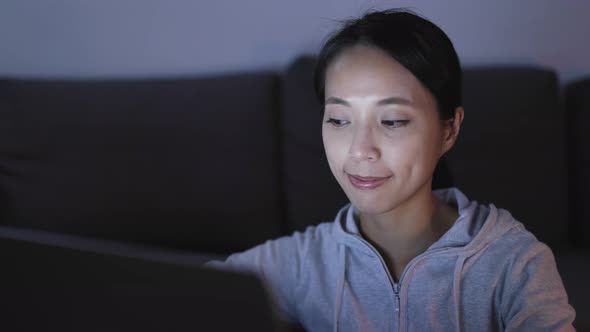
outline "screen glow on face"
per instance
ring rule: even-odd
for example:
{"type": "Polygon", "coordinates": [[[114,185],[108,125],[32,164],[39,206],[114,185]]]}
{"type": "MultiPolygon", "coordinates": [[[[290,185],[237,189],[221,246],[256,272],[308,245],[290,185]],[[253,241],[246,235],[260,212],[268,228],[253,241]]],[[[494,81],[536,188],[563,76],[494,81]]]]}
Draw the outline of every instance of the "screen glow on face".
{"type": "Polygon", "coordinates": [[[362,213],[381,214],[396,208],[403,204],[419,193],[431,191],[431,180],[437,161],[444,151],[443,138],[444,134],[434,97],[407,69],[379,49],[358,45],[345,50],[332,61],[326,70],[324,112],[322,128],[323,143],[331,171],[350,200],[362,213]]]}

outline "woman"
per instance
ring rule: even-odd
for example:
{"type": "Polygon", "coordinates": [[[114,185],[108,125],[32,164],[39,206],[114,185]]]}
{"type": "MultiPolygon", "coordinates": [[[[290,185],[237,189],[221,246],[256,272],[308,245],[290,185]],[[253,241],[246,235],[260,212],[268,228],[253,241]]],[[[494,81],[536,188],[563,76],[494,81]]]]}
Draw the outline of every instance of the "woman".
{"type": "Polygon", "coordinates": [[[351,202],[341,209],[334,220],[231,256],[224,263],[210,263],[211,266],[254,272],[266,281],[285,317],[312,331],[424,331],[571,330],[575,314],[569,304],[550,249],[541,243],[505,210],[471,201],[455,188],[432,191],[432,177],[438,161],[455,143],[465,114],[461,104],[461,71],[457,55],[448,37],[432,23],[409,12],[391,10],[371,13],[349,22],[326,42],[319,56],[316,72],[316,91],[324,107],[322,134],[326,155],[332,172],[351,202]]]}

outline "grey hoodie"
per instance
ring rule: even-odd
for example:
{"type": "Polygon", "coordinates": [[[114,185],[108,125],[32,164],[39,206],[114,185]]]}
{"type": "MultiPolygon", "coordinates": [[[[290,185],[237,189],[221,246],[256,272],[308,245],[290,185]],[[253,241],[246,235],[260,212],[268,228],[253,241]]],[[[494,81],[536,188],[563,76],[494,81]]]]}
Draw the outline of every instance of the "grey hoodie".
{"type": "Polygon", "coordinates": [[[436,242],[409,263],[402,273],[399,282],[394,282],[383,259],[375,248],[360,235],[358,211],[349,204],[339,211],[334,222],[320,224],[289,236],[270,241],[242,253],[233,254],[224,262],[210,262],[208,266],[256,273],[266,282],[279,308],[287,319],[298,323],[310,331],[573,331],[574,309],[570,306],[551,251],[547,246],[540,242],[505,210],[468,200],[459,190],[453,188],[433,192],[440,200],[458,208],[459,216],[454,225],[436,242]]]}

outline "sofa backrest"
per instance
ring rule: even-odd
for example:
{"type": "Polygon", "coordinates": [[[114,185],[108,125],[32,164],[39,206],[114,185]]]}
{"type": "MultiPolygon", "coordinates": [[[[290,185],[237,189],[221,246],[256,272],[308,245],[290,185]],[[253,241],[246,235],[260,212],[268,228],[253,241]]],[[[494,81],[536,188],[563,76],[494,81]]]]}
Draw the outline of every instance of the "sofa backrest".
{"type": "Polygon", "coordinates": [[[91,81],[61,80],[0,80],[0,224],[201,251],[227,253],[244,249],[281,234],[281,205],[278,163],[277,127],[279,78],[271,72],[196,79],[91,81]]]}
{"type": "Polygon", "coordinates": [[[330,171],[324,152],[321,133],[322,117],[320,105],[313,92],[313,70],[315,63],[315,59],[308,57],[301,57],[289,66],[284,75],[282,90],[282,124],[283,136],[282,140],[283,168],[283,186],[286,198],[287,220],[290,230],[302,230],[311,225],[333,220],[338,211],[348,200],[330,171]]]}
{"type": "MultiPolygon", "coordinates": [[[[314,57],[300,57],[280,77],[273,73],[245,74],[205,78],[93,81],[61,80],[0,80],[0,224],[224,254],[245,249],[261,242],[334,218],[336,213],[348,200],[331,174],[322,148],[320,107],[312,88],[314,57]]],[[[567,200],[564,137],[564,114],[558,104],[557,83],[553,72],[537,68],[466,68],[464,72],[464,102],[466,116],[458,142],[447,158],[451,172],[443,161],[435,173],[433,187],[438,188],[456,185],[471,198],[508,209],[542,240],[557,248],[567,241],[567,200]]],[[[570,146],[576,157],[570,160],[570,185],[576,188],[571,201],[577,205],[570,220],[588,220],[588,146],[588,88],[588,83],[568,88],[568,109],[576,108],[569,125],[577,143],[570,146]]],[[[587,223],[572,226],[571,230],[589,233],[587,223]]]]}
{"type": "Polygon", "coordinates": [[[496,68],[464,69],[464,96],[465,118],[457,144],[449,153],[449,163],[457,186],[472,199],[485,203],[492,203],[509,211],[541,240],[556,248],[565,246],[567,241],[567,193],[564,113],[559,104],[557,80],[554,72],[545,69],[525,67],[494,67],[496,68]]]}
{"type": "Polygon", "coordinates": [[[565,88],[566,107],[568,116],[567,121],[567,126],[569,159],[568,173],[569,177],[572,229],[574,243],[579,247],[590,249],[590,129],[590,77],[570,84],[565,88]]]}

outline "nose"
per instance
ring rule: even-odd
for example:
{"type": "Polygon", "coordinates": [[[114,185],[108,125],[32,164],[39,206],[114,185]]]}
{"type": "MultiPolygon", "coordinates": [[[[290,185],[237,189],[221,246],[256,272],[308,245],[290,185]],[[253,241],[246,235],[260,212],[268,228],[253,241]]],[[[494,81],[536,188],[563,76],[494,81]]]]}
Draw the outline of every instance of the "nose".
{"type": "Polygon", "coordinates": [[[359,128],[355,131],[352,142],[350,146],[349,155],[352,159],[359,161],[377,161],[380,157],[380,151],[377,145],[373,136],[373,131],[369,128],[359,128]]]}

